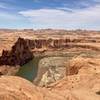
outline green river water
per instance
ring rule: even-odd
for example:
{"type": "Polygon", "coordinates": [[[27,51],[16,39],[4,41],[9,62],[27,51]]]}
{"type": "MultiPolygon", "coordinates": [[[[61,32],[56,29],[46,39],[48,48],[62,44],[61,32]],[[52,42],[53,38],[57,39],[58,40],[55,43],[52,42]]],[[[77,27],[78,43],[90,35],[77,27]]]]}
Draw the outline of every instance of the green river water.
{"type": "Polygon", "coordinates": [[[16,75],[24,78],[30,81],[33,81],[34,79],[37,75],[38,70],[38,66],[39,60],[42,58],[40,57],[36,57],[24,65],[22,66],[21,67],[16,75]]]}

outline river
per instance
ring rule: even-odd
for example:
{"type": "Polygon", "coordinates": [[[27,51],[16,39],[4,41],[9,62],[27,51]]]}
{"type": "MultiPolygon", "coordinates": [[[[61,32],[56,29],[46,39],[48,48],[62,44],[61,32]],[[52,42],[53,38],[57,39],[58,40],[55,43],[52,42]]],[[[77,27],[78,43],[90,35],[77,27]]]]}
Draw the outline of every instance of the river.
{"type": "Polygon", "coordinates": [[[24,65],[20,67],[20,68],[17,74],[16,75],[24,78],[30,81],[33,81],[34,79],[37,75],[38,70],[38,66],[39,60],[42,58],[40,57],[36,57],[34,58],[30,61],[24,65]]]}

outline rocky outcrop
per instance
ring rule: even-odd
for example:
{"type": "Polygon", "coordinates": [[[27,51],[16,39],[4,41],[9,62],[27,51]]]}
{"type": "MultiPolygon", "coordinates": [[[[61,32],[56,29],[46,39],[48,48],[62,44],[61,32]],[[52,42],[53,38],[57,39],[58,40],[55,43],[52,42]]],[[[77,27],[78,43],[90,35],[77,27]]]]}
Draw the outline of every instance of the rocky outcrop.
{"type": "Polygon", "coordinates": [[[33,84],[26,80],[19,77],[9,76],[4,76],[0,77],[0,100],[43,100],[43,95],[39,91],[33,84]]]}
{"type": "Polygon", "coordinates": [[[65,75],[66,70],[66,66],[65,62],[66,64],[66,59],[68,58],[65,57],[46,57],[42,59],[41,59],[38,65],[38,71],[37,76],[33,82],[34,83],[37,85],[42,86],[48,86],[48,85],[57,81],[63,78],[66,74],[65,75]]]}
{"type": "Polygon", "coordinates": [[[100,95],[98,93],[100,89],[100,83],[99,85],[100,81],[100,74],[89,74],[85,75],[87,74],[81,74],[83,75],[77,74],[79,75],[75,75],[69,76],[61,80],[60,81],[53,84],[51,84],[53,85],[49,87],[50,89],[62,92],[62,94],[65,93],[67,94],[68,89],[70,94],[71,95],[67,98],[69,99],[62,99],[65,100],[98,100],[100,99],[100,95]],[[72,98],[73,97],[75,98],[72,98]]]}
{"type": "Polygon", "coordinates": [[[71,94],[69,90],[62,90],[60,91],[56,89],[52,90],[50,90],[46,88],[37,87],[28,81],[22,78],[17,77],[13,76],[4,76],[0,77],[0,100],[78,100],[80,99],[75,99],[74,95],[71,94]]]}
{"type": "Polygon", "coordinates": [[[33,58],[33,55],[29,48],[29,44],[28,46],[27,41],[22,38],[19,38],[12,48],[11,51],[3,50],[2,55],[0,58],[0,65],[22,65],[29,61],[29,60],[33,58]]]}
{"type": "Polygon", "coordinates": [[[100,59],[92,58],[86,58],[79,56],[75,57],[74,56],[71,60],[67,60],[67,58],[65,57],[46,57],[40,60],[38,67],[38,72],[36,77],[34,81],[32,82],[35,84],[41,86],[47,87],[51,84],[57,82],[57,81],[62,79],[64,76],[68,76],[68,77],[70,76],[79,74],[80,75],[89,75],[97,73],[100,73],[100,59]]]}
{"type": "Polygon", "coordinates": [[[16,65],[18,66],[14,66],[5,65],[1,66],[0,67],[0,76],[3,75],[17,75],[15,74],[19,71],[20,67],[21,66],[16,65]]]}
{"type": "Polygon", "coordinates": [[[75,75],[67,77],[63,79],[58,82],[55,83],[51,86],[49,88],[45,88],[37,87],[30,82],[22,78],[13,76],[4,76],[0,77],[0,100],[100,100],[100,94],[99,96],[100,86],[100,74],[95,74],[93,75],[75,75]]]}
{"type": "Polygon", "coordinates": [[[47,48],[48,49],[53,48],[57,48],[66,47],[68,41],[70,41],[70,39],[55,39],[49,38],[51,39],[40,39],[28,40],[27,38],[27,42],[31,49],[38,48],[36,49],[47,48]]]}
{"type": "Polygon", "coordinates": [[[92,58],[77,57],[76,57],[70,60],[70,61],[66,63],[67,67],[66,65],[66,74],[67,76],[71,75],[80,74],[87,74],[100,73],[100,59],[92,58]]]}
{"type": "Polygon", "coordinates": [[[99,51],[100,49],[98,46],[94,45],[93,45],[86,43],[82,39],[78,39],[64,38],[63,39],[61,38],[57,39],[50,38],[46,39],[34,39],[32,40],[26,39],[28,46],[29,44],[30,49],[34,51],[35,48],[38,52],[38,49],[47,50],[51,50],[51,49],[55,50],[60,49],[64,49],[79,48],[88,49],[92,50],[99,51]],[[83,41],[84,42],[83,43],[81,42],[83,41]],[[82,44],[84,43],[86,44],[82,44]]]}

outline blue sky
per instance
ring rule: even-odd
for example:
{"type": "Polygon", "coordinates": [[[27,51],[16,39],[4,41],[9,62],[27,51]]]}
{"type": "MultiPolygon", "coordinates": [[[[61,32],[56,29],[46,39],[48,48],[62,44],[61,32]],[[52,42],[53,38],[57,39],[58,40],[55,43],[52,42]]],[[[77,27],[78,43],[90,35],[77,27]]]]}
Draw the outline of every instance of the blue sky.
{"type": "Polygon", "coordinates": [[[100,0],[0,0],[0,28],[31,28],[35,29],[46,28],[53,28],[70,29],[91,29],[100,30],[100,0]]]}

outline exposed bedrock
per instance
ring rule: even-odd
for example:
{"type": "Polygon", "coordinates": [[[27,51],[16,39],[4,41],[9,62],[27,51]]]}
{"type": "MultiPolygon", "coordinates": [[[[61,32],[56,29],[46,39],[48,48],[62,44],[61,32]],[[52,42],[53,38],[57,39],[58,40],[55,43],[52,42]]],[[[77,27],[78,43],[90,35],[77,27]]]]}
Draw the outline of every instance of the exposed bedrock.
{"type": "Polygon", "coordinates": [[[87,58],[81,57],[77,56],[79,57],[75,57],[69,60],[68,61],[66,57],[47,57],[40,60],[38,67],[38,71],[37,76],[33,82],[34,83],[37,85],[47,87],[51,85],[53,83],[57,82],[57,81],[62,79],[65,76],[81,75],[85,75],[83,74],[87,75],[96,74],[100,73],[100,59],[92,58],[87,58]]]}
{"type": "MultiPolygon", "coordinates": [[[[4,76],[0,77],[0,100],[44,100],[43,97],[43,96],[39,90],[37,88],[39,87],[35,87],[33,84],[26,80],[19,77],[11,76],[4,76]]],[[[41,92],[41,89],[40,90],[41,92]]]]}
{"type": "Polygon", "coordinates": [[[16,74],[19,70],[20,66],[19,65],[15,66],[3,65],[1,66],[0,67],[0,76],[3,75],[9,75],[7,76],[12,75],[16,75],[16,74]]]}
{"type": "Polygon", "coordinates": [[[51,39],[40,39],[28,40],[27,38],[27,43],[30,47],[31,49],[38,48],[36,49],[47,48],[57,48],[64,47],[68,44],[66,43],[71,41],[68,39],[53,39],[49,38],[51,39]]]}
{"type": "Polygon", "coordinates": [[[0,58],[0,65],[22,65],[29,61],[29,60],[33,58],[33,53],[30,51],[29,46],[27,43],[27,41],[22,38],[19,38],[12,48],[11,47],[11,51],[3,50],[2,55],[0,58]]]}
{"type": "MultiPolygon", "coordinates": [[[[33,51],[36,47],[37,49],[35,50],[43,48],[42,50],[45,50],[46,47],[47,51],[49,49],[53,49],[51,48],[55,49],[64,48],[68,47],[66,48],[73,47],[79,47],[92,49],[95,50],[93,49],[97,50],[90,45],[89,46],[85,45],[72,44],[71,42],[77,42],[76,40],[72,40],[67,38],[63,39],[50,39],[52,38],[46,39],[35,39],[31,40],[27,39],[19,38],[11,49],[10,51],[6,50],[3,50],[2,55],[0,58],[0,65],[9,65],[11,66],[22,65],[26,63],[33,58],[33,54],[32,49],[33,51]]],[[[53,69],[51,65],[50,67],[50,71],[45,73],[45,75],[49,75],[46,73],[49,73],[53,69]]],[[[69,72],[71,73],[69,74],[73,73],[74,67],[71,67],[73,68],[69,70],[73,70],[69,72]]],[[[74,71],[74,73],[78,73],[77,70],[74,71]]],[[[56,67],[55,68],[56,70],[56,67]]],[[[76,68],[77,69],[76,67],[75,70],[76,68]]]]}
{"type": "MultiPolygon", "coordinates": [[[[45,50],[54,49],[59,49],[68,48],[66,49],[75,48],[80,48],[89,49],[93,50],[98,51],[100,50],[100,48],[99,48],[94,45],[88,44],[82,44],[82,43],[83,39],[82,41],[78,39],[73,39],[67,38],[59,39],[61,38],[57,39],[50,38],[46,39],[34,39],[32,40],[26,39],[27,44],[30,48],[30,49],[34,50],[34,49],[38,50],[39,49],[45,50]]],[[[84,43],[86,41],[83,42],[84,43]]]]}
{"type": "Polygon", "coordinates": [[[33,83],[37,84],[35,85],[43,86],[47,86],[52,83],[56,82],[58,80],[62,79],[66,74],[65,75],[66,69],[66,63],[65,65],[66,61],[66,57],[48,57],[41,59],[38,66],[38,72],[37,76],[34,81],[33,83]]]}
{"type": "MultiPolygon", "coordinates": [[[[66,89],[65,91],[64,89],[59,91],[60,90],[54,89],[55,90],[50,90],[46,88],[37,87],[30,82],[22,78],[13,76],[4,76],[0,77],[0,100],[90,100],[88,99],[76,99],[76,96],[71,93],[70,90],[66,89]]],[[[97,100],[98,100],[100,99],[95,99],[97,100]]],[[[94,100],[94,99],[90,99],[93,100],[94,100]]]]}
{"type": "Polygon", "coordinates": [[[72,59],[66,63],[66,74],[67,76],[71,75],[80,74],[91,74],[100,73],[100,59],[92,58],[86,58],[80,57],[76,57],[72,59]]]}

